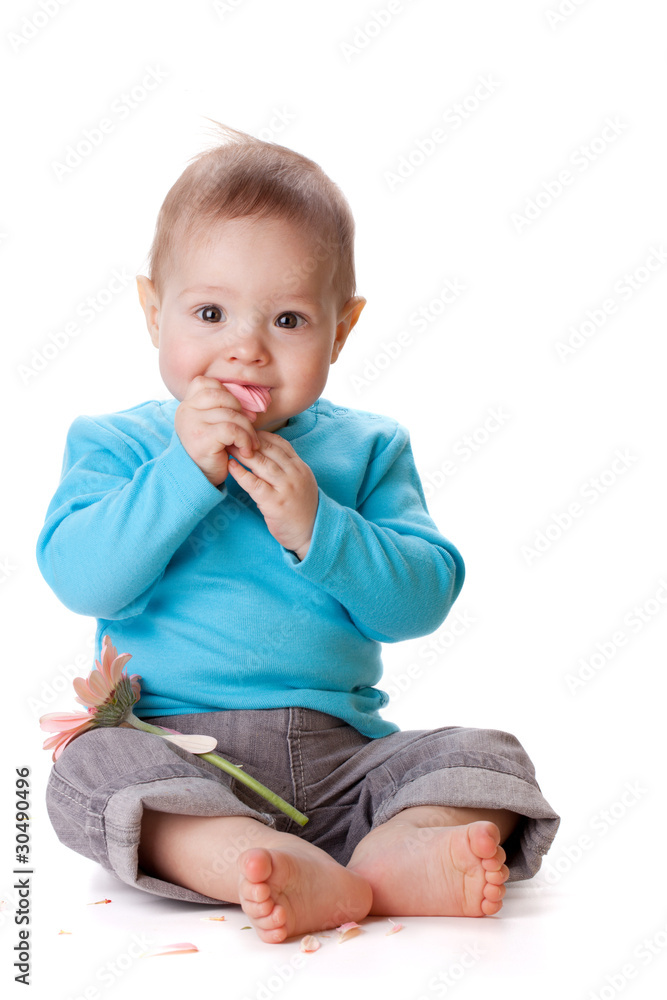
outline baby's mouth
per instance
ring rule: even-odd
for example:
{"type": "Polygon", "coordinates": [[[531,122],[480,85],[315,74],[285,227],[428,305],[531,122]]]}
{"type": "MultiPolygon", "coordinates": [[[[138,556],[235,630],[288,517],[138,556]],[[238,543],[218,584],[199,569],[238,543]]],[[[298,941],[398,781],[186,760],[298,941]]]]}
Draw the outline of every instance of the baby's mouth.
{"type": "Polygon", "coordinates": [[[271,402],[271,398],[270,391],[267,387],[254,384],[244,384],[223,382],[222,385],[235,396],[245,409],[251,412],[257,413],[266,411],[271,402]]]}

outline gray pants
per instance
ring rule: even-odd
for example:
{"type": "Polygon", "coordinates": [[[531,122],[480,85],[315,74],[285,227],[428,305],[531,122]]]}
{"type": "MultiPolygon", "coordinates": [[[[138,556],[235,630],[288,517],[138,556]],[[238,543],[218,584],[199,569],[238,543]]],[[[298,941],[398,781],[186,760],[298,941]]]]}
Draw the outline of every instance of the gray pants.
{"type": "Polygon", "coordinates": [[[248,816],[271,827],[303,837],[346,866],[356,846],[368,832],[407,807],[430,804],[476,808],[505,808],[521,814],[520,824],[505,844],[511,881],[534,876],[555,835],[560,820],[540,793],[531,761],[516,738],[500,731],[450,727],[427,731],[404,731],[371,740],[341,720],[309,708],[284,708],[263,710],[241,710],[152,718],[146,721],[183,732],[210,735],[218,740],[216,752],[251,775],[310,817],[304,828],[224,772],[154,735],[126,728],[98,728],[82,734],[67,746],[52,769],[47,790],[47,808],[57,836],[65,845],[99,863],[124,882],[151,893],[183,900],[221,904],[217,899],[147,875],[138,868],[138,850],[143,809],[202,816],[248,816]]]}

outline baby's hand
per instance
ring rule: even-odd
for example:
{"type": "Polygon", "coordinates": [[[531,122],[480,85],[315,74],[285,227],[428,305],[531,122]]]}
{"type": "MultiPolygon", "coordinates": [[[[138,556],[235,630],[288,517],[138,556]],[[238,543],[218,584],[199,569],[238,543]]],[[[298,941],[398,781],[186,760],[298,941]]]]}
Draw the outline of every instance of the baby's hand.
{"type": "Polygon", "coordinates": [[[184,448],[213,485],[218,486],[226,479],[228,468],[228,449],[233,445],[244,462],[248,460],[259,445],[259,440],[250,415],[242,407],[241,403],[216,379],[198,375],[191,383],[183,400],[175,412],[175,429],[184,448]]]}
{"type": "Polygon", "coordinates": [[[282,546],[294,552],[301,561],[308,552],[318,505],[318,486],[312,470],[296,453],[291,444],[278,435],[264,431],[259,431],[259,446],[250,459],[246,458],[236,445],[229,447],[230,454],[240,458],[247,469],[233,458],[229,458],[229,472],[256,503],[263,516],[270,532],[282,546]]]}

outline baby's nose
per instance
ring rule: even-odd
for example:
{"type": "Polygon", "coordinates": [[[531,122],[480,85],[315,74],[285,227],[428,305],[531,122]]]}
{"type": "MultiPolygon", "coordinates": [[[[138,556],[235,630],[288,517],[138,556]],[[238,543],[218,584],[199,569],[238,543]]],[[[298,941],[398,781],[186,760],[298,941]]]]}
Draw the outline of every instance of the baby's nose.
{"type": "Polygon", "coordinates": [[[268,360],[268,347],[257,322],[251,320],[241,325],[236,329],[230,332],[225,344],[225,353],[228,360],[241,362],[246,364],[251,363],[259,363],[268,360]]]}

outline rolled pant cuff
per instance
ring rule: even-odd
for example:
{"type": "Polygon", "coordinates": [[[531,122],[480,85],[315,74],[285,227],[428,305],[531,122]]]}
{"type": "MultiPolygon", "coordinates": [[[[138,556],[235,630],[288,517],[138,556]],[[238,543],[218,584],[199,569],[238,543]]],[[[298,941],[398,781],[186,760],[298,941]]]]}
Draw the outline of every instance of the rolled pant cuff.
{"type": "MultiPolygon", "coordinates": [[[[138,853],[142,818],[144,807],[166,813],[202,816],[246,816],[270,826],[276,825],[269,813],[260,813],[244,805],[223,785],[203,778],[174,777],[131,785],[114,792],[108,800],[103,812],[103,827],[105,832],[106,854],[110,868],[122,881],[148,892],[181,900],[221,904],[220,900],[181,886],[175,885],[145,874],[138,868],[138,853]]],[[[91,827],[89,831],[92,839],[96,831],[91,827]]]]}
{"type": "Polygon", "coordinates": [[[539,871],[543,855],[547,853],[556,834],[560,820],[541,794],[539,787],[512,774],[494,771],[490,780],[489,771],[475,767],[460,766],[440,769],[421,776],[401,786],[393,797],[382,806],[374,816],[373,827],[382,824],[404,809],[424,805],[436,805],[465,808],[504,809],[518,813],[523,819],[505,843],[510,882],[530,878],[539,871]]]}

